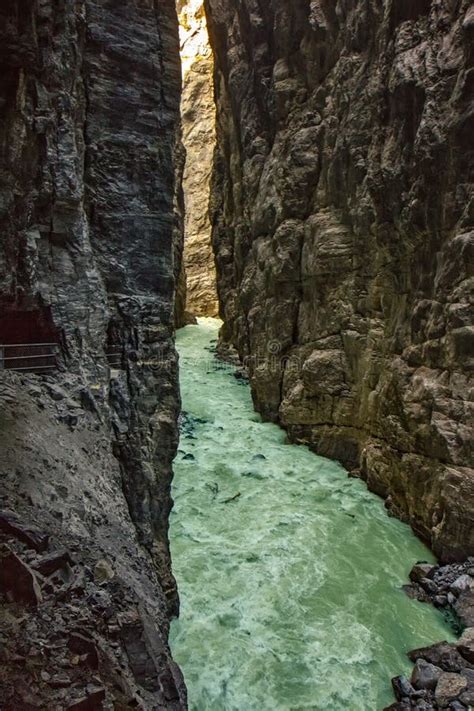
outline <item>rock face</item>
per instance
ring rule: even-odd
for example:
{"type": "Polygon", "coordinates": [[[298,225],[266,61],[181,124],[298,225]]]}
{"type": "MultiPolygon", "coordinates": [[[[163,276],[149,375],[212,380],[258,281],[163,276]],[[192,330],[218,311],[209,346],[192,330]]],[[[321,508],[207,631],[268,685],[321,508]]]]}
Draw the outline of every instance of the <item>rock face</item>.
{"type": "Polygon", "coordinates": [[[0,7],[0,344],[54,342],[59,351],[58,368],[37,375],[0,371],[0,466],[2,506],[19,514],[23,528],[33,521],[52,546],[65,548],[75,560],[76,571],[56,580],[37,576],[25,537],[18,539],[15,529],[2,530],[2,541],[12,550],[1,559],[24,571],[25,591],[19,595],[5,583],[2,590],[10,609],[0,622],[18,648],[4,647],[0,685],[4,708],[123,708],[129,702],[149,708],[185,708],[185,691],[170,656],[167,641],[169,619],[178,609],[176,586],[171,572],[167,538],[172,460],[176,451],[179,398],[173,335],[174,290],[182,244],[179,210],[179,111],[181,86],[177,15],[173,0],[119,3],[90,0],[24,2],[11,0],[0,7]],[[69,631],[92,637],[99,652],[99,668],[75,674],[80,652],[67,653],[68,679],[52,681],[46,675],[60,672],[62,653],[55,657],[55,645],[66,644],[69,631]],[[28,597],[36,599],[37,623],[17,607],[28,597]],[[15,685],[15,664],[23,681],[15,685]],[[95,581],[94,570],[103,571],[95,581]]]}
{"type": "Polygon", "coordinates": [[[224,342],[233,344],[248,365],[256,408],[267,418],[282,423],[292,438],[361,472],[370,488],[386,498],[391,510],[409,522],[443,560],[459,560],[474,552],[474,484],[470,398],[473,334],[469,302],[472,274],[473,216],[472,162],[472,112],[474,16],[468,0],[375,1],[371,0],[270,0],[266,3],[205,0],[216,65],[217,143],[212,192],[212,221],[224,342]]]}
{"type": "Polygon", "coordinates": [[[218,316],[215,263],[211,242],[211,228],[208,210],[215,138],[215,107],[213,89],[213,57],[209,42],[203,0],[179,0],[178,4],[183,78],[183,90],[181,107],[182,117],[183,139],[187,155],[183,183],[186,211],[184,260],[187,286],[186,309],[197,316],[218,316]]]}

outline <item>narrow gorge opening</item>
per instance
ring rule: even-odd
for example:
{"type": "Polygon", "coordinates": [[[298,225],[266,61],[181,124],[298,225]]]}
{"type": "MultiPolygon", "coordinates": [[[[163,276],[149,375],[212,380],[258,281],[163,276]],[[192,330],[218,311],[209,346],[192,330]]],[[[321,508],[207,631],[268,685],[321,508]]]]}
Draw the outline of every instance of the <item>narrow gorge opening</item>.
{"type": "Polygon", "coordinates": [[[186,154],[183,178],[183,187],[185,210],[183,268],[186,285],[186,318],[201,317],[217,317],[219,313],[214,258],[211,241],[211,226],[209,216],[210,187],[216,138],[215,127],[215,111],[213,80],[213,55],[209,40],[203,0],[179,0],[177,6],[180,29],[180,46],[183,86],[181,104],[182,138],[186,154]]]}

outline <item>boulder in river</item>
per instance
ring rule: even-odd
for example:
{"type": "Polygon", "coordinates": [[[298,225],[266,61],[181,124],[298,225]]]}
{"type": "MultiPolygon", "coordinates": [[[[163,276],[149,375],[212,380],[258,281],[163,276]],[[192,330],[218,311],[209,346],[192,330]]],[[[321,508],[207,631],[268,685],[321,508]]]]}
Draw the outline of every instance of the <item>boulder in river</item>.
{"type": "Polygon", "coordinates": [[[418,659],[415,665],[411,678],[411,683],[415,689],[424,689],[433,690],[435,689],[439,678],[443,672],[440,668],[422,659],[418,659]]]}
{"type": "Polygon", "coordinates": [[[457,698],[467,687],[467,681],[463,675],[447,672],[441,674],[436,687],[435,698],[437,703],[440,708],[444,708],[448,707],[449,703],[457,698]]]}
{"type": "Polygon", "coordinates": [[[474,664],[474,628],[467,628],[464,632],[457,645],[457,649],[463,658],[472,664],[474,664]]]}

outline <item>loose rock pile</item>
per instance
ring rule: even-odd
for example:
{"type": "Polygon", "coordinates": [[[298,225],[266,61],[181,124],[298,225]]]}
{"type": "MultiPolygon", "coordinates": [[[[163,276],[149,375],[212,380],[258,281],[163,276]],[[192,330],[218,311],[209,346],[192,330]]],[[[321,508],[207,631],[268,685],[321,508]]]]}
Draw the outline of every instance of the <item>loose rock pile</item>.
{"type": "Polygon", "coordinates": [[[147,612],[136,607],[136,602],[119,579],[108,560],[98,561],[92,569],[81,560],[81,552],[56,547],[46,534],[21,520],[12,511],[0,511],[0,687],[2,691],[2,711],[26,711],[46,708],[50,711],[85,711],[139,708],[150,708],[147,692],[151,692],[157,709],[181,709],[184,686],[179,670],[172,662],[158,670],[155,663],[161,645],[164,660],[168,655],[162,641],[156,633],[152,620],[147,625],[147,612]]]}
{"type": "Polygon", "coordinates": [[[404,589],[410,596],[424,602],[432,602],[436,607],[444,609],[448,613],[463,632],[457,643],[440,642],[431,646],[411,651],[408,656],[415,664],[410,680],[403,676],[394,677],[392,684],[397,701],[385,711],[406,711],[413,708],[419,711],[434,711],[445,709],[452,711],[467,711],[474,708],[474,559],[470,558],[465,563],[440,566],[423,563],[416,564],[410,574],[411,584],[404,589]]]}

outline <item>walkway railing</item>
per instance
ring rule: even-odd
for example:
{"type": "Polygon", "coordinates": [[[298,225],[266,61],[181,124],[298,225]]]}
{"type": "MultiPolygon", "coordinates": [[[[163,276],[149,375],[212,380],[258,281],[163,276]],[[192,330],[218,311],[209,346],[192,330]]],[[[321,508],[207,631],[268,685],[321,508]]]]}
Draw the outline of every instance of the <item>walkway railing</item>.
{"type": "Polygon", "coordinates": [[[57,369],[58,365],[57,359],[59,348],[58,343],[40,343],[26,344],[0,344],[0,369],[11,370],[22,372],[45,373],[49,371],[57,369]]]}
{"type": "Polygon", "coordinates": [[[121,351],[110,349],[108,349],[105,351],[108,364],[110,368],[117,369],[121,369],[123,360],[123,352],[121,351]]]}

